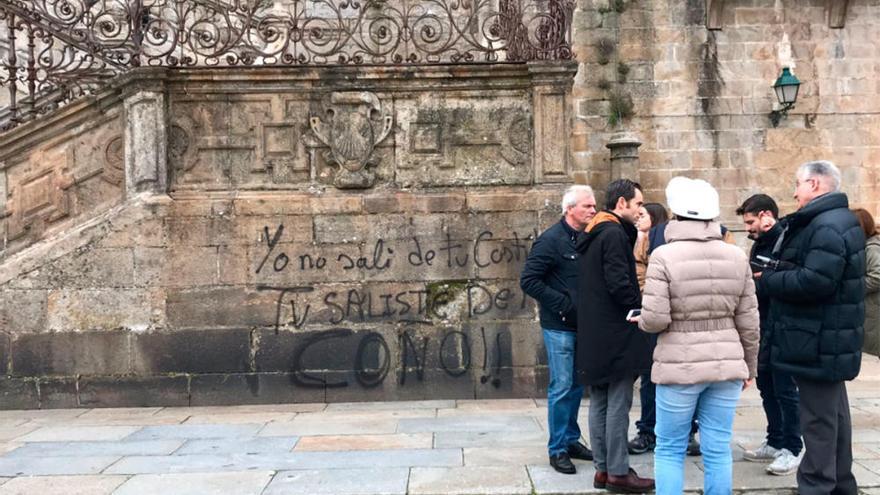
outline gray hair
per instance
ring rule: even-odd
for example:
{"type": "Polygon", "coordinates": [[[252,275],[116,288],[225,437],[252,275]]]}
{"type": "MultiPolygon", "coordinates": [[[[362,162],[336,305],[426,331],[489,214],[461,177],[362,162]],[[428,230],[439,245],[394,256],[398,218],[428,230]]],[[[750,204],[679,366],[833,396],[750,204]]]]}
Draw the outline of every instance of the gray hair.
{"type": "Polygon", "coordinates": [[[841,171],[831,161],[823,160],[817,160],[804,163],[798,168],[797,176],[804,179],[818,177],[824,178],[828,180],[830,185],[835,192],[840,190],[841,182],[841,171]]]}
{"type": "Polygon", "coordinates": [[[567,188],[563,196],[561,204],[563,216],[567,211],[568,209],[576,204],[579,197],[585,195],[592,197],[595,197],[593,189],[587,185],[573,185],[567,188]]]}

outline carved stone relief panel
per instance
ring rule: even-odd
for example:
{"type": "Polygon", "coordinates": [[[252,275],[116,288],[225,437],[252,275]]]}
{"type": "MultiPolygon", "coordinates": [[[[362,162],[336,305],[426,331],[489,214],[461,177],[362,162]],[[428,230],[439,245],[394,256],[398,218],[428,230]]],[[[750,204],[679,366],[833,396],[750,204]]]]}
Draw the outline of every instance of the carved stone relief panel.
{"type": "Polygon", "coordinates": [[[359,189],[372,187],[376,182],[377,176],[374,168],[380,163],[380,156],[373,151],[390,133],[393,123],[393,115],[385,109],[376,94],[369,92],[333,92],[322,101],[318,112],[312,114],[309,119],[309,126],[313,135],[320,143],[329,148],[323,155],[325,163],[336,166],[333,176],[333,184],[340,189],[359,189]]]}
{"type": "Polygon", "coordinates": [[[69,190],[75,181],[70,171],[73,156],[66,147],[59,147],[48,150],[42,150],[32,153],[27,160],[13,165],[7,171],[8,183],[7,212],[10,216],[7,227],[7,235],[10,242],[18,240],[27,235],[38,237],[47,226],[71,215],[71,199],[69,190]]]}
{"type": "Polygon", "coordinates": [[[300,140],[306,119],[305,113],[296,120],[282,118],[284,103],[277,97],[260,95],[259,97],[225,98],[221,100],[201,100],[183,99],[173,100],[169,158],[171,162],[173,188],[222,188],[229,187],[258,189],[262,188],[287,187],[308,182],[309,178],[308,164],[302,155],[300,140]]]}
{"type": "Polygon", "coordinates": [[[397,100],[396,105],[399,128],[398,142],[404,143],[396,149],[397,160],[396,181],[402,186],[492,184],[528,184],[531,179],[531,114],[526,97],[501,96],[496,98],[474,97],[453,97],[442,99],[427,95],[418,99],[397,100]]]}

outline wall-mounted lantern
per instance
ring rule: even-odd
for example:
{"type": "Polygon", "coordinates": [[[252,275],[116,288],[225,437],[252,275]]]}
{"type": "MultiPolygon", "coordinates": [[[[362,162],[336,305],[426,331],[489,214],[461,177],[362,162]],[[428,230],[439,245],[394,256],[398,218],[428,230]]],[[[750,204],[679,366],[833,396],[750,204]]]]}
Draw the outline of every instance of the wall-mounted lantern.
{"type": "Polygon", "coordinates": [[[774,110],[770,113],[770,117],[773,127],[777,127],[780,121],[787,116],[789,110],[794,107],[798,94],[800,82],[790,71],[789,67],[784,67],[781,74],[772,87],[773,87],[780,105],[780,109],[774,110]]]}

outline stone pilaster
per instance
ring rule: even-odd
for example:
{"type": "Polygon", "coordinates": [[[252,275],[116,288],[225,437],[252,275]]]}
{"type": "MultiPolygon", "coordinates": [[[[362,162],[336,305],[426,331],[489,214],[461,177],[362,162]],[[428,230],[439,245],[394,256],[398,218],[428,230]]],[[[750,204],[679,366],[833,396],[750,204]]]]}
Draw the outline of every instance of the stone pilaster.
{"type": "Polygon", "coordinates": [[[576,62],[532,62],[528,64],[532,79],[532,100],[534,116],[534,145],[532,145],[536,183],[559,182],[570,182],[571,158],[570,140],[571,122],[571,88],[578,66],[576,62]]]}
{"type": "Polygon", "coordinates": [[[164,86],[164,72],[153,74],[154,71],[148,71],[143,79],[125,88],[124,98],[125,126],[125,149],[124,153],[126,194],[130,195],[145,191],[160,193],[166,192],[168,187],[167,144],[167,107],[164,86]]]}

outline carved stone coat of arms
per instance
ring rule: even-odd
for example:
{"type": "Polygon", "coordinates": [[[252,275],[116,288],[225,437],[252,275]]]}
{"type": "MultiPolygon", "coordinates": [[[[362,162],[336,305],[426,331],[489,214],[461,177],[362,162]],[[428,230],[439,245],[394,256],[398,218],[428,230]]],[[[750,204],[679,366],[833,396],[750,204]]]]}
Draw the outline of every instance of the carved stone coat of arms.
{"type": "Polygon", "coordinates": [[[387,137],[392,127],[393,117],[384,114],[378,96],[370,92],[334,92],[324,104],[323,116],[310,116],[310,127],[316,137],[331,150],[324,155],[328,161],[339,166],[333,182],[336,187],[345,189],[373,187],[376,180],[376,173],[369,168],[378,164],[378,158],[373,155],[374,148],[387,137]]]}

